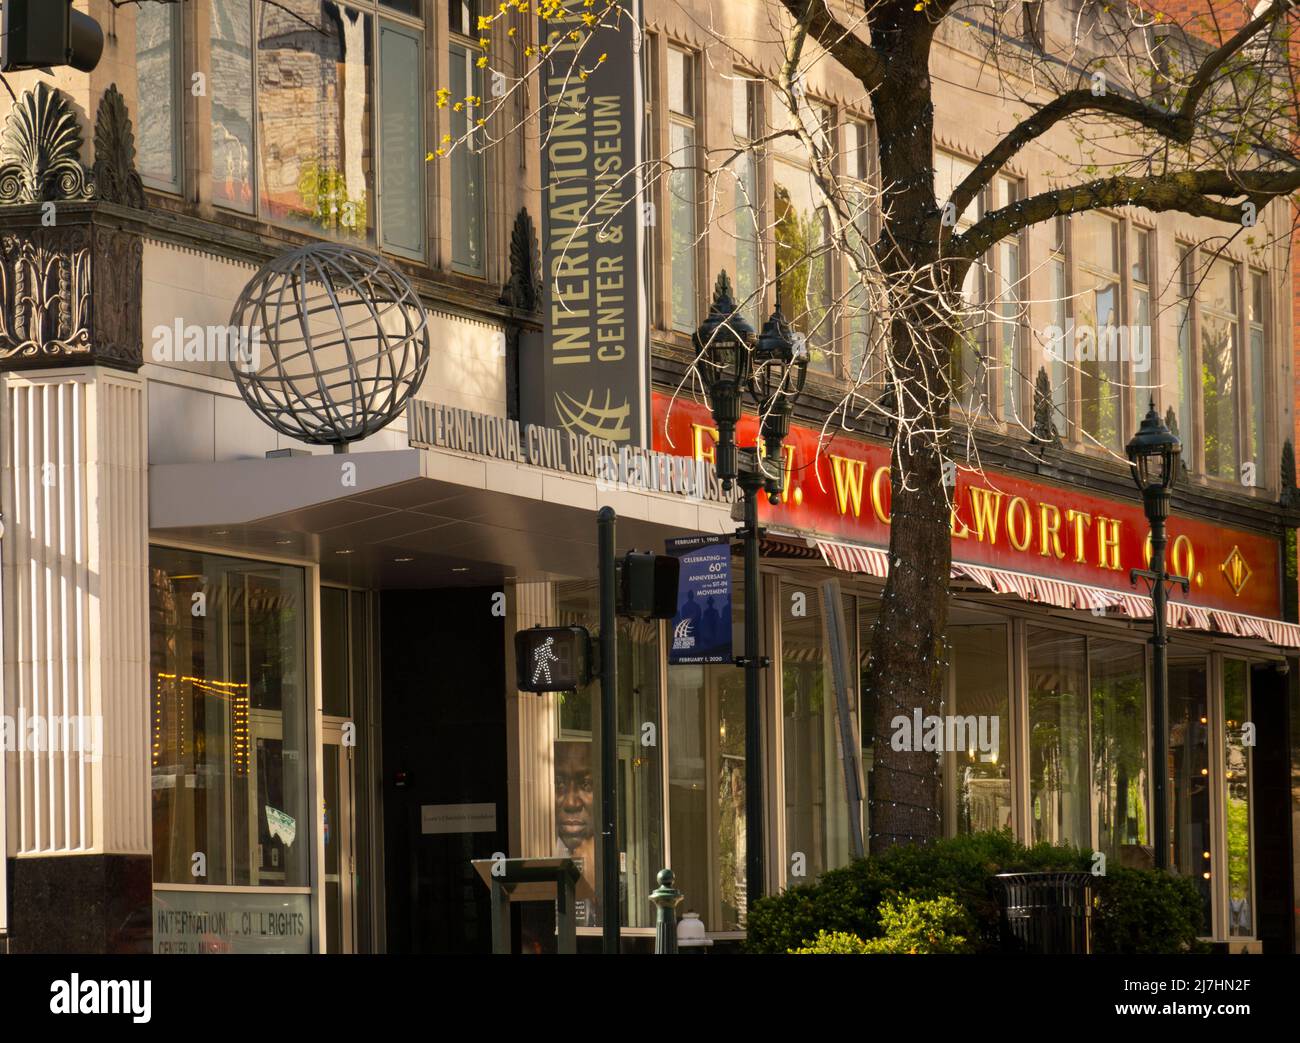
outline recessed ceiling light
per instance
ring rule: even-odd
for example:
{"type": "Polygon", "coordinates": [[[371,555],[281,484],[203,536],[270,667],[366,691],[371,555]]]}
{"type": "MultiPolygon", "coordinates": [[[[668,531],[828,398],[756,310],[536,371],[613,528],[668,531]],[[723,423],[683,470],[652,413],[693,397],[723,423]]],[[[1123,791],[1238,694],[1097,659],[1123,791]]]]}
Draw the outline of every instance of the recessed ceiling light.
{"type": "Polygon", "coordinates": [[[337,555],[349,555],[354,552],[350,549],[341,549],[334,552],[337,555]]]}
{"type": "Polygon", "coordinates": [[[469,571],[468,567],[454,567],[450,570],[456,573],[461,573],[469,571]]]}
{"type": "Polygon", "coordinates": [[[275,544],[280,546],[289,545],[293,542],[291,539],[283,539],[281,540],[276,540],[275,544]]]}
{"type": "Polygon", "coordinates": [[[398,563],[408,563],[413,561],[415,559],[412,557],[399,557],[392,560],[398,563]]]}
{"type": "Polygon", "coordinates": [[[211,535],[218,536],[222,536],[229,535],[230,530],[214,530],[211,535]]]}

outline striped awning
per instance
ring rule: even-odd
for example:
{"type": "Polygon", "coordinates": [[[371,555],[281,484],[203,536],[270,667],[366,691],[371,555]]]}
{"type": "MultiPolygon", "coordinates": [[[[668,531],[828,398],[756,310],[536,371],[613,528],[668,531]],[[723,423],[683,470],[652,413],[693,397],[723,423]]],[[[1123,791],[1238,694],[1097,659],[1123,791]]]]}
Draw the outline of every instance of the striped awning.
{"type": "MultiPolygon", "coordinates": [[[[952,565],[952,579],[966,581],[995,594],[1016,596],[1025,601],[1098,614],[1114,614],[1134,619],[1150,618],[1153,612],[1152,599],[1145,594],[1116,591],[1073,582],[955,561],[952,565]]],[[[1179,601],[1169,601],[1167,605],[1167,622],[1170,627],[1258,639],[1280,647],[1300,648],[1300,625],[1277,620],[1192,605],[1179,601]]],[[[889,556],[885,549],[818,539],[817,546],[828,565],[849,573],[861,573],[884,579],[889,572],[889,556]]]]}

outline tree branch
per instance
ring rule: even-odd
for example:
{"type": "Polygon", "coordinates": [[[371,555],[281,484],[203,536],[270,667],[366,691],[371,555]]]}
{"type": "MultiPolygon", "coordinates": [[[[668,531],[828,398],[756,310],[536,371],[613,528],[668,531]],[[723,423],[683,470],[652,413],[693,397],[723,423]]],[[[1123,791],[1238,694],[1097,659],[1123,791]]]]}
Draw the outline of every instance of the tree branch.
{"type": "Polygon", "coordinates": [[[883,81],[885,73],[885,62],[877,51],[840,23],[830,12],[824,0],[781,0],[782,4],[798,24],[805,26],[813,39],[839,62],[870,91],[883,81]]]}
{"type": "Polygon", "coordinates": [[[1102,208],[1133,205],[1156,211],[1177,211],[1238,224],[1243,223],[1244,203],[1252,203],[1257,211],[1273,199],[1300,190],[1300,167],[1287,171],[1198,171],[1139,177],[1116,176],[1047,192],[988,213],[968,231],[952,238],[947,257],[971,259],[979,256],[1002,239],[1029,226],[1060,216],[1102,208]],[[1234,204],[1212,198],[1230,199],[1244,197],[1242,203],[1234,204]]]}
{"type": "Polygon", "coordinates": [[[1194,137],[1196,107],[1213,82],[1214,75],[1259,32],[1294,7],[1296,0],[1278,0],[1268,10],[1247,24],[1201,63],[1177,109],[1153,106],[1135,97],[1105,93],[1097,96],[1089,89],[1078,89],[1059,96],[1041,107],[1012,129],[957,187],[950,198],[958,214],[964,213],[975,197],[1019,150],[1064,119],[1084,113],[1115,115],[1143,126],[1174,142],[1187,145],[1194,137]]]}

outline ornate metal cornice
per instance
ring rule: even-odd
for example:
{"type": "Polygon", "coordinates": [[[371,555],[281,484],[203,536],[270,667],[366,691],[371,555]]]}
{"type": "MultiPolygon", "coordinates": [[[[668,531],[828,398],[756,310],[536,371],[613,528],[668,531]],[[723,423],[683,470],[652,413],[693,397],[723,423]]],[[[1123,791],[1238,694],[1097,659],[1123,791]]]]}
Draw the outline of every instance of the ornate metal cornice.
{"type": "Polygon", "coordinates": [[[11,109],[0,137],[0,205],[87,200],[95,195],[94,178],[81,162],[82,136],[79,122],[68,96],[42,81],[21,95],[11,109]]]}
{"type": "Polygon", "coordinates": [[[132,125],[125,100],[113,83],[102,96],[97,112],[94,131],[95,159],[93,170],[95,189],[99,199],[141,209],[145,206],[144,186],[136,167],[136,154],[132,125]]]}

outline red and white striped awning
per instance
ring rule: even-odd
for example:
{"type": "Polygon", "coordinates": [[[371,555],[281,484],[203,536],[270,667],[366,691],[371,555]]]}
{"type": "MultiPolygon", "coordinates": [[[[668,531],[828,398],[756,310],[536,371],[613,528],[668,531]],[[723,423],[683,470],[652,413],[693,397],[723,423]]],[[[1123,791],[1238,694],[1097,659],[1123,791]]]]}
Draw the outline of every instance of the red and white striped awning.
{"type": "MultiPolygon", "coordinates": [[[[1153,612],[1152,599],[1144,594],[1123,592],[1045,577],[955,561],[952,565],[952,579],[971,582],[993,593],[1016,596],[1028,602],[1097,613],[1112,612],[1133,619],[1150,618],[1153,612]]],[[[1169,601],[1167,605],[1167,622],[1170,627],[1258,639],[1281,647],[1300,648],[1300,625],[1223,610],[1195,606],[1179,601],[1169,601]]],[[[884,549],[818,539],[817,546],[827,564],[846,572],[861,573],[883,579],[889,574],[889,555],[884,549]]]]}

